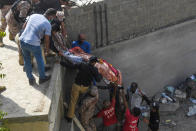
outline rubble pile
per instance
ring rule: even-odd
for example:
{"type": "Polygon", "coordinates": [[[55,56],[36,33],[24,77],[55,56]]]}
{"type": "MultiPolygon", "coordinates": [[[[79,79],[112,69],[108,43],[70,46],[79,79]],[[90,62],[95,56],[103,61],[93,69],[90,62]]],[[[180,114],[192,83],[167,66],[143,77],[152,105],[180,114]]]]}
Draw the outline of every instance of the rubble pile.
{"type": "Polygon", "coordinates": [[[165,86],[162,91],[154,95],[153,100],[160,103],[160,112],[174,112],[182,105],[180,104],[185,104],[189,105],[188,110],[186,110],[186,116],[191,116],[196,115],[196,75],[192,75],[189,77],[185,79],[187,80],[184,81],[179,85],[175,87],[176,86],[165,86]]]}

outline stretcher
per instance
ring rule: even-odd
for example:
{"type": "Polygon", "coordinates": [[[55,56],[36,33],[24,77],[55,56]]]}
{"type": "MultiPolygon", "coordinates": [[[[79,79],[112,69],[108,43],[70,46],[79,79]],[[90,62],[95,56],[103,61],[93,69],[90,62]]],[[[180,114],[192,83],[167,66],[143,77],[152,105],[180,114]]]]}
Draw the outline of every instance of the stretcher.
{"type": "MultiPolygon", "coordinates": [[[[109,63],[105,60],[101,58],[97,60],[99,60],[100,61],[96,63],[95,66],[98,70],[99,73],[103,76],[104,80],[108,85],[109,82],[113,82],[117,84],[118,85],[122,86],[122,76],[121,71],[115,68],[109,63]]],[[[88,62],[90,58],[92,55],[86,53],[79,47],[75,47],[71,49],[68,50],[70,51],[64,52],[64,57],[70,61],[74,64],[78,62],[80,63],[81,61],[80,57],[81,59],[82,57],[83,61],[88,62]]]]}

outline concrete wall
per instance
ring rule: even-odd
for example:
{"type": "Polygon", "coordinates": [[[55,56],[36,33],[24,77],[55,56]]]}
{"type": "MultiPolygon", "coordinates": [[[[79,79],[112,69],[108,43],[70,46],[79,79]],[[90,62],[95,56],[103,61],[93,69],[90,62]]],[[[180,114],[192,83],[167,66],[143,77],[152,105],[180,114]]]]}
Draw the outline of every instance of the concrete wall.
{"type": "Polygon", "coordinates": [[[11,131],[47,131],[49,130],[48,126],[49,128],[49,123],[47,122],[41,121],[37,121],[35,122],[31,122],[17,123],[12,123],[8,125],[8,127],[10,130],[11,131]]]}
{"type": "Polygon", "coordinates": [[[51,80],[48,88],[46,94],[43,99],[44,103],[44,107],[43,112],[37,115],[27,116],[29,117],[23,117],[9,118],[7,119],[8,123],[8,127],[9,127],[11,131],[59,131],[60,129],[61,120],[63,116],[64,112],[63,107],[63,99],[62,84],[64,79],[63,75],[63,71],[60,65],[59,64],[55,64],[53,69],[52,76],[51,80]]]}
{"type": "Polygon", "coordinates": [[[48,131],[59,131],[60,129],[61,120],[62,120],[64,112],[63,105],[63,97],[62,86],[64,79],[63,75],[64,76],[62,67],[58,64],[55,64],[53,71],[52,77],[50,81],[50,87],[52,87],[50,92],[52,93],[51,96],[51,100],[50,111],[48,115],[49,119],[49,123],[50,123],[48,131]]]}
{"type": "Polygon", "coordinates": [[[97,56],[101,57],[107,60],[115,67],[121,69],[123,76],[123,80],[125,87],[129,86],[131,82],[135,81],[139,83],[139,86],[143,89],[150,95],[152,95],[157,92],[161,89],[166,85],[177,85],[184,80],[188,76],[196,72],[196,63],[195,59],[196,55],[196,43],[195,45],[196,37],[196,20],[194,20],[189,22],[185,23],[169,28],[156,32],[131,40],[126,41],[110,46],[98,49],[92,53],[97,56]]]}
{"type": "Polygon", "coordinates": [[[68,34],[72,40],[77,38],[77,33],[86,33],[88,41],[90,41],[94,48],[103,46],[114,43],[120,41],[136,37],[136,36],[144,34],[155,30],[161,28],[174,24],[178,23],[185,20],[190,19],[196,16],[196,0],[104,0],[106,1],[79,8],[73,8],[68,11],[68,15],[65,22],[67,30],[68,30],[68,34]]]}

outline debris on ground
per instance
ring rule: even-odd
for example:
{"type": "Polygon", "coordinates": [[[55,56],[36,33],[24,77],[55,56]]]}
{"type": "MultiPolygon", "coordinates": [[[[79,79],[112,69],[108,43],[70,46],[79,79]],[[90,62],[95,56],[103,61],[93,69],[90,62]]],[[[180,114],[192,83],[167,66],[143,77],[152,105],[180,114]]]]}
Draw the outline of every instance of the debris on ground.
{"type": "Polygon", "coordinates": [[[167,126],[171,128],[176,126],[177,125],[175,121],[171,120],[165,120],[161,122],[160,125],[161,126],[167,126]]]}
{"type": "Polygon", "coordinates": [[[196,105],[191,106],[189,108],[189,113],[188,111],[187,116],[192,116],[196,114],[196,105]]]}

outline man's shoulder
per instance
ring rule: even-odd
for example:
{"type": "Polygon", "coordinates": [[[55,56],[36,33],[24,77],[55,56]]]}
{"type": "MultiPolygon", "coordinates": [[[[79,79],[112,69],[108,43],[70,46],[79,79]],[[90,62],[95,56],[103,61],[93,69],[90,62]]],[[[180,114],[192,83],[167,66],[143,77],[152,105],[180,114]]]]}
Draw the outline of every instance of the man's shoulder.
{"type": "Polygon", "coordinates": [[[48,20],[44,15],[40,14],[34,14],[37,16],[35,16],[38,20],[39,18],[42,23],[44,27],[45,25],[46,27],[51,26],[50,22],[48,20]]]}
{"type": "Polygon", "coordinates": [[[90,43],[86,41],[84,41],[83,44],[91,46],[90,45],[90,43]]]}
{"type": "Polygon", "coordinates": [[[49,23],[50,24],[48,20],[47,21],[47,17],[46,19],[45,16],[41,14],[32,14],[30,17],[30,19],[35,19],[40,21],[41,22],[49,23]]]}
{"type": "Polygon", "coordinates": [[[37,22],[37,24],[42,27],[45,28],[49,28],[50,29],[51,28],[51,24],[50,23],[47,19],[47,18],[44,17],[46,16],[39,14],[34,14],[29,17],[29,21],[33,22],[33,24],[36,20],[37,22]]]}
{"type": "Polygon", "coordinates": [[[33,14],[29,17],[32,18],[43,18],[45,17],[41,14],[33,14]]]}

